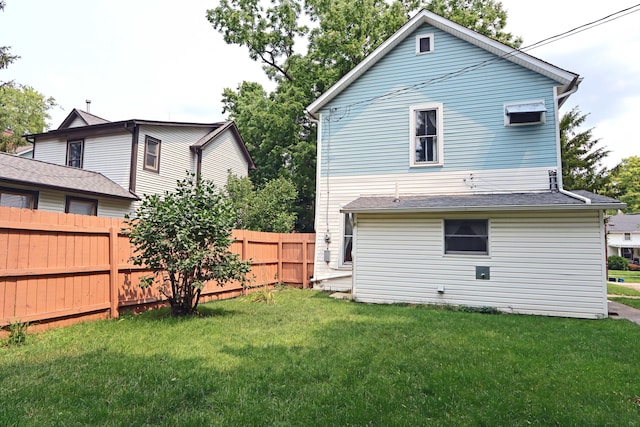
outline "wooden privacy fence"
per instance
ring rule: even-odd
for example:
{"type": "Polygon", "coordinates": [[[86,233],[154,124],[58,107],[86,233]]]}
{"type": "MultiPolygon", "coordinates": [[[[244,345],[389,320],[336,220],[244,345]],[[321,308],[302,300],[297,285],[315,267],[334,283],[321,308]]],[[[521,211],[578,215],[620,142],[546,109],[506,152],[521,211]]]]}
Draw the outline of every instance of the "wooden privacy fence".
{"type": "MultiPolygon", "coordinates": [[[[138,286],[140,276],[150,273],[143,267],[136,266],[129,262],[132,251],[128,238],[120,234],[124,224],[122,219],[65,214],[0,207],[0,327],[19,321],[63,325],[85,320],[118,316],[120,309],[162,303],[163,299],[155,287],[143,289],[138,286]]],[[[242,259],[252,261],[251,286],[279,283],[307,287],[313,272],[315,234],[284,234],[234,230],[231,250],[241,255],[242,259]]],[[[221,299],[240,295],[243,289],[239,282],[222,287],[210,282],[203,290],[201,300],[221,299]]]]}

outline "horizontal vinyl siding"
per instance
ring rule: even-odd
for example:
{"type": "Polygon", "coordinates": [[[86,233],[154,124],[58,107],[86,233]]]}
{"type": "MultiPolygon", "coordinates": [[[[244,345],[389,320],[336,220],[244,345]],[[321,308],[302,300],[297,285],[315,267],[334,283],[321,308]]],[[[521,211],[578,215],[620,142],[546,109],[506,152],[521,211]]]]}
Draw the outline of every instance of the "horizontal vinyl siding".
{"type": "Polygon", "coordinates": [[[188,172],[194,173],[193,167],[194,163],[190,146],[196,142],[211,129],[203,128],[156,126],[141,126],[139,132],[138,157],[136,191],[139,196],[147,194],[162,194],[166,191],[172,191],[176,186],[176,182],[185,178],[188,172]],[[145,139],[146,135],[161,141],[160,146],[160,154],[159,173],[144,170],[144,161],[145,139]]]}
{"type": "MultiPolygon", "coordinates": [[[[45,189],[38,190],[38,210],[62,213],[65,213],[66,196],[98,200],[98,216],[115,217],[122,217],[131,210],[133,205],[132,201],[100,197],[96,197],[84,194],[45,189]]],[[[11,186],[15,188],[20,188],[31,189],[30,187],[22,186],[11,186]]]]}
{"type": "MultiPolygon", "coordinates": [[[[396,184],[400,197],[412,195],[429,194],[439,194],[503,192],[523,192],[534,188],[539,191],[548,190],[548,168],[533,168],[531,169],[504,169],[481,171],[451,172],[425,175],[416,180],[413,174],[395,174],[330,177],[328,192],[326,177],[322,177],[317,184],[316,233],[315,278],[326,279],[344,274],[345,268],[341,268],[340,263],[343,227],[340,209],[345,205],[361,196],[395,196],[396,184]],[[331,251],[331,262],[327,264],[324,260],[324,251],[327,247],[324,241],[324,234],[327,230],[332,234],[332,241],[328,247],[331,251]],[[327,212],[327,202],[330,206],[327,212]]],[[[325,283],[326,288],[334,289],[330,283],[325,283]]],[[[341,285],[340,290],[345,289],[341,285]]]]}
{"type": "Polygon", "coordinates": [[[132,134],[128,132],[110,135],[85,138],[84,151],[83,169],[98,172],[115,182],[127,190],[129,187],[130,163],[132,140],[132,134]]]}
{"type": "Polygon", "coordinates": [[[604,263],[599,211],[583,212],[531,212],[513,213],[426,215],[358,215],[354,296],[358,300],[368,302],[406,302],[495,307],[508,312],[594,318],[606,317],[606,303],[604,263]],[[444,255],[442,218],[489,218],[489,256],[444,255]],[[475,266],[490,266],[490,280],[475,280],[475,266]],[[437,286],[444,286],[445,292],[439,295],[437,286]]]}
{"type": "Polygon", "coordinates": [[[215,183],[215,185],[221,188],[226,186],[229,171],[234,175],[238,177],[246,177],[248,174],[248,163],[238,142],[230,131],[226,131],[215,140],[208,144],[203,151],[201,172],[203,178],[211,180],[215,183]]]}
{"type": "Polygon", "coordinates": [[[129,132],[101,136],[81,138],[37,140],[34,159],[60,165],[66,165],[67,140],[73,140],[84,139],[83,169],[98,172],[125,188],[129,189],[129,179],[131,148],[132,137],[129,132]]]}
{"type": "Polygon", "coordinates": [[[497,57],[492,54],[432,27],[424,26],[415,33],[433,32],[435,37],[435,52],[425,55],[415,55],[415,37],[411,35],[335,98],[322,112],[322,158],[321,173],[326,176],[328,155],[330,155],[330,175],[350,175],[400,173],[432,174],[444,171],[458,171],[470,169],[496,169],[522,167],[553,167],[557,164],[553,88],[557,83],[543,76],[507,61],[497,60],[458,75],[449,74],[497,57]],[[431,168],[409,168],[409,106],[439,101],[444,104],[444,166],[431,168]],[[504,103],[544,99],[547,110],[545,125],[504,127],[504,103]],[[381,98],[375,98],[390,93],[394,95],[381,98]],[[326,121],[331,112],[332,122],[326,121]]]}

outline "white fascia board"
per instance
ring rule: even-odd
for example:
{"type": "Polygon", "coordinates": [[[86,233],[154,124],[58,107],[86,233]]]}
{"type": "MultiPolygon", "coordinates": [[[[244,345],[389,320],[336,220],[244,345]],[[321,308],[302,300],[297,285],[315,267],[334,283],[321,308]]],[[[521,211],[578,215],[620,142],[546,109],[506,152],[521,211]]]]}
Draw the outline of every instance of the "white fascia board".
{"type": "Polygon", "coordinates": [[[450,34],[475,45],[505,59],[557,81],[566,89],[574,80],[578,84],[579,75],[560,68],[478,33],[431,12],[422,10],[355,67],[311,104],[306,108],[309,113],[314,114],[330,101],[372,66],[422,24],[427,23],[450,34]]]}

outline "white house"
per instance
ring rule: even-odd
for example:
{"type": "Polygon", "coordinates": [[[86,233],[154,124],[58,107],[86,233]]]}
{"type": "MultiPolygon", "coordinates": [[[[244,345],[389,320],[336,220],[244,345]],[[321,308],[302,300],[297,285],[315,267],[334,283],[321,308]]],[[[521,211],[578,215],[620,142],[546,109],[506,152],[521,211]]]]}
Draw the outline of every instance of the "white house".
{"type": "Polygon", "coordinates": [[[18,167],[12,164],[19,158],[10,159],[0,156],[0,205],[23,206],[52,211],[119,217],[134,209],[140,198],[147,194],[160,194],[174,189],[177,181],[186,177],[187,172],[196,173],[222,187],[226,184],[228,172],[243,178],[255,166],[233,121],[207,124],[142,120],[136,119],[112,122],[75,108],[65,119],[58,129],[38,134],[26,135],[27,140],[33,143],[33,161],[18,167]],[[114,190],[114,184],[123,191],[114,190]]]}
{"type": "Polygon", "coordinates": [[[307,108],[308,114],[318,122],[315,286],[320,289],[350,291],[356,301],[379,303],[401,302],[495,307],[508,312],[591,318],[607,317],[604,210],[625,206],[616,200],[583,192],[562,189],[558,109],[579,86],[580,76],[509,47],[425,10],[421,12],[307,108]]]}
{"type": "Polygon", "coordinates": [[[607,235],[608,255],[615,255],[623,257],[636,264],[640,264],[640,214],[627,214],[619,213],[616,215],[608,217],[607,226],[607,235]]]}

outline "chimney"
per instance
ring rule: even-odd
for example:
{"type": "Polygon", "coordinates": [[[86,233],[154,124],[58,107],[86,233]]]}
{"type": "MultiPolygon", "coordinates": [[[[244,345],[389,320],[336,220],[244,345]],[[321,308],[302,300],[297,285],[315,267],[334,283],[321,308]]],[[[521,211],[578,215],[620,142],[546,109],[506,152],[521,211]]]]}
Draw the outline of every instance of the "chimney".
{"type": "Polygon", "coordinates": [[[90,109],[91,101],[92,100],[88,99],[86,101],[86,110],[89,114],[90,113],[90,109]]]}

